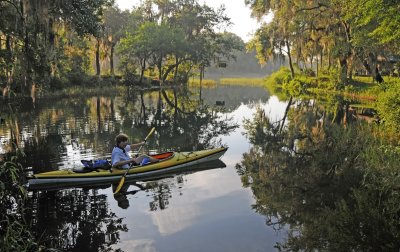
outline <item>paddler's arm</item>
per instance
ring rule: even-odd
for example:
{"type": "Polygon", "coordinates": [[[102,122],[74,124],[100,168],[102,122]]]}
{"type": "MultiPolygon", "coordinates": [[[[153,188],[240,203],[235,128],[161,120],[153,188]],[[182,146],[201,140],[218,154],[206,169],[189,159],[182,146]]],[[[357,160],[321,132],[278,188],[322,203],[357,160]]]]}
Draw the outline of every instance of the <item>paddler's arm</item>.
{"type": "Polygon", "coordinates": [[[134,144],[130,144],[131,149],[133,149],[137,148],[141,146],[145,143],[143,140],[142,142],[134,144]]]}

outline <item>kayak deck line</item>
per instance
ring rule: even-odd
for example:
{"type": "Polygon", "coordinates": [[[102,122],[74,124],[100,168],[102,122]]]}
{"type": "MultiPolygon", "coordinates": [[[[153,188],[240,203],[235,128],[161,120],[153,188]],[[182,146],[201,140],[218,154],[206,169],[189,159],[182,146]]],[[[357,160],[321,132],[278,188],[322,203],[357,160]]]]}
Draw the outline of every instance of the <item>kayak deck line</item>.
{"type": "MultiPolygon", "coordinates": [[[[155,157],[164,155],[165,158],[160,160],[159,162],[151,163],[141,166],[136,166],[131,169],[126,176],[126,178],[143,178],[150,176],[159,175],[163,173],[178,171],[188,166],[199,164],[213,160],[218,159],[227,151],[227,147],[218,148],[199,151],[185,152],[170,152],[152,155],[151,156],[155,157]]],[[[102,182],[113,182],[120,179],[126,170],[124,169],[100,169],[86,173],[75,172],[71,169],[61,170],[41,173],[34,175],[30,178],[28,178],[28,188],[37,185],[54,184],[58,183],[65,184],[78,184],[102,182]]]]}

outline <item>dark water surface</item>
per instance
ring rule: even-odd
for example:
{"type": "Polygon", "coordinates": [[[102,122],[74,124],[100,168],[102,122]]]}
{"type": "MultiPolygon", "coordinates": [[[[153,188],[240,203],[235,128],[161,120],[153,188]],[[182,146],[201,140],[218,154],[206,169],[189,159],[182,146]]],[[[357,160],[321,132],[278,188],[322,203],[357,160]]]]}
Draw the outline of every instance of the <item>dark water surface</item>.
{"type": "MultiPolygon", "coordinates": [[[[138,188],[133,185],[129,187],[127,196],[128,202],[121,204],[114,198],[111,186],[101,188],[83,189],[75,188],[56,191],[30,192],[32,222],[38,235],[54,246],[65,251],[112,251],[120,249],[124,251],[274,251],[275,243],[286,239],[285,231],[276,231],[266,224],[266,218],[251,208],[255,201],[251,190],[243,187],[235,167],[242,159],[243,153],[249,151],[250,143],[243,133],[243,120],[252,118],[258,106],[263,108],[271,120],[278,120],[284,115],[286,104],[269,95],[265,89],[256,87],[219,86],[214,88],[193,89],[188,95],[187,90],[175,90],[140,92],[131,90],[123,93],[88,97],[83,95],[39,100],[34,106],[23,103],[13,105],[14,116],[0,125],[0,155],[8,153],[10,140],[15,138],[19,146],[23,147],[28,159],[25,165],[33,167],[34,172],[62,169],[80,165],[80,160],[109,157],[114,143],[114,137],[121,132],[128,134],[132,142],[140,142],[152,126],[156,127],[158,134],[150,139],[146,151],[150,152],[172,150],[198,150],[224,145],[230,148],[222,158],[226,168],[201,171],[190,174],[180,174],[156,181],[140,183],[150,189],[135,192],[138,188]]],[[[8,110],[3,108],[3,114],[8,110]]]]}

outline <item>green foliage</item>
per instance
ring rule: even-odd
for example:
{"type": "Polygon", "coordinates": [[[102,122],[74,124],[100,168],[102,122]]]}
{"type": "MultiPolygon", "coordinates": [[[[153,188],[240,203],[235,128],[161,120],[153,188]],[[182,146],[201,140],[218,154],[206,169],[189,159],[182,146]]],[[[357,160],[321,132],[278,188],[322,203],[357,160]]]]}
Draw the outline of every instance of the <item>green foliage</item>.
{"type": "Polygon", "coordinates": [[[278,71],[271,74],[266,80],[266,85],[269,86],[278,85],[282,85],[286,83],[289,83],[292,79],[290,71],[287,67],[280,67],[282,68],[278,71]]]}
{"type": "Polygon", "coordinates": [[[283,85],[290,82],[292,79],[292,77],[289,69],[285,67],[281,67],[279,71],[272,73],[270,76],[266,77],[265,84],[266,88],[271,92],[271,94],[278,96],[280,100],[288,100],[289,98],[288,92],[287,92],[283,89],[283,85]]]}
{"type": "Polygon", "coordinates": [[[8,213],[12,210],[15,214],[2,214],[0,218],[0,251],[38,251],[43,248],[39,245],[29,230],[24,222],[20,217],[24,210],[24,201],[26,197],[26,191],[23,186],[25,177],[22,166],[19,162],[24,158],[24,153],[18,148],[15,155],[10,158],[10,160],[0,164],[0,211],[3,213],[8,213]]]}
{"type": "Polygon", "coordinates": [[[399,132],[400,128],[400,91],[399,93],[400,87],[400,81],[394,81],[386,91],[380,93],[376,102],[376,107],[379,115],[385,126],[390,130],[394,132],[399,132]]]}
{"type": "Polygon", "coordinates": [[[2,235],[0,241],[0,247],[1,251],[7,252],[22,251],[51,251],[40,245],[36,241],[25,225],[18,221],[11,221],[6,218],[1,220],[0,224],[5,227],[7,227],[5,231],[2,235]]]}
{"type": "Polygon", "coordinates": [[[260,19],[273,16],[271,21],[262,24],[257,30],[253,39],[248,43],[248,47],[256,50],[258,59],[262,62],[272,59],[277,55],[285,55],[289,60],[289,67],[292,61],[299,63],[307,76],[314,77],[313,71],[321,67],[335,68],[338,72],[337,79],[333,82],[336,89],[343,90],[349,81],[353,71],[366,70],[378,83],[382,81],[379,71],[390,71],[394,63],[380,64],[377,72],[378,56],[385,55],[389,58],[399,54],[400,28],[398,1],[368,0],[362,2],[354,0],[348,1],[303,1],[299,0],[291,1],[286,0],[280,1],[250,1],[245,1],[251,9],[253,15],[260,19]]]}
{"type": "MultiPolygon", "coordinates": [[[[24,153],[18,148],[16,154],[10,158],[10,160],[5,162],[0,165],[0,186],[3,190],[0,191],[2,197],[0,198],[4,199],[6,194],[11,193],[21,196],[25,196],[25,190],[22,186],[24,177],[23,169],[19,161],[21,159],[24,157],[24,153]]],[[[5,204],[2,204],[2,207],[5,207],[5,204]]],[[[4,208],[0,210],[5,210],[4,208]]]]}
{"type": "MultiPolygon", "coordinates": [[[[398,3],[395,1],[373,0],[366,0],[362,6],[355,2],[354,7],[358,16],[356,23],[359,28],[362,28],[367,31],[367,35],[371,38],[376,39],[380,44],[389,43],[399,41],[400,37],[400,19],[398,13],[398,3]]],[[[356,13],[348,13],[353,15],[356,13]]]]}
{"type": "Polygon", "coordinates": [[[299,96],[303,93],[305,92],[305,83],[301,82],[302,81],[296,78],[291,80],[287,83],[284,83],[282,86],[283,90],[287,91],[291,96],[299,96]]]}

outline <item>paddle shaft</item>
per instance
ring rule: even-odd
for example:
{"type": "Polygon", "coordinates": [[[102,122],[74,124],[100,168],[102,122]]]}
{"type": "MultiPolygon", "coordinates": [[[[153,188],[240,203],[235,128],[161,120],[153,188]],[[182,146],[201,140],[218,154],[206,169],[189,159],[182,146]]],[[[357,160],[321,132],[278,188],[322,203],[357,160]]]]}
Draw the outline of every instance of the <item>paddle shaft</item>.
{"type": "MultiPolygon", "coordinates": [[[[144,142],[140,147],[138,151],[138,155],[137,153],[138,156],[140,152],[144,145],[146,144],[147,140],[152,134],[155,130],[154,126],[144,140],[144,142]]],[[[125,173],[124,176],[126,176],[126,175],[132,166],[130,166],[125,173]]]]}

